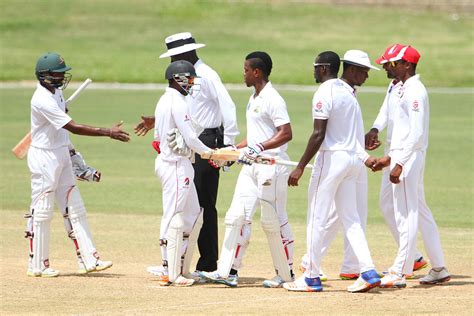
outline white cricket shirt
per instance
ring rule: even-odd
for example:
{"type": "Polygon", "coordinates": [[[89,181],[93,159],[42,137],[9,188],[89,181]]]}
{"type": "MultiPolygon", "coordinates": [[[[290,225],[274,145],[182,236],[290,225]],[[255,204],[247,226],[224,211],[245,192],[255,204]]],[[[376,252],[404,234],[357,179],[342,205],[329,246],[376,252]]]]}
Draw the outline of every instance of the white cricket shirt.
{"type": "Polygon", "coordinates": [[[168,135],[167,134],[172,128],[177,128],[182,135],[187,146],[196,152],[201,153],[205,151],[210,151],[211,149],[204,145],[198,138],[192,125],[191,118],[188,109],[188,105],[185,100],[185,96],[173,88],[167,87],[164,94],[158,101],[155,111],[155,122],[154,139],[160,142],[161,159],[168,161],[177,161],[180,159],[188,159],[188,158],[178,155],[169,148],[167,140],[168,135]]]}
{"type": "MultiPolygon", "coordinates": [[[[269,140],[277,133],[277,127],[290,123],[290,119],[287,110],[286,104],[284,100],[276,90],[272,86],[271,82],[268,82],[256,97],[254,92],[250,97],[247,107],[246,113],[247,131],[247,144],[250,146],[269,140]]],[[[276,154],[286,152],[288,145],[284,144],[278,148],[263,151],[266,153],[276,154]]]]}
{"type": "Polygon", "coordinates": [[[403,166],[410,158],[414,151],[421,150],[426,150],[428,146],[429,128],[429,101],[427,92],[425,87],[420,80],[420,75],[415,75],[406,80],[400,88],[399,93],[399,105],[393,115],[393,127],[390,150],[402,151],[395,154],[397,155],[389,154],[396,163],[403,166]]]}
{"type": "Polygon", "coordinates": [[[363,162],[369,156],[362,147],[364,143],[364,130],[361,110],[355,95],[355,90],[345,82],[339,79],[330,79],[321,84],[319,88],[314,94],[312,111],[313,115],[313,119],[328,120],[327,124],[325,137],[320,148],[321,151],[347,151],[356,153],[363,162]]]}
{"type": "Polygon", "coordinates": [[[385,128],[387,128],[386,139],[386,143],[385,147],[388,152],[391,142],[393,127],[393,120],[394,114],[398,110],[400,86],[401,87],[403,82],[392,80],[387,89],[386,95],[377,117],[374,122],[372,128],[376,128],[380,132],[385,128]]]}
{"type": "Polygon", "coordinates": [[[62,92],[62,90],[56,89],[54,94],[40,84],[38,82],[37,87],[31,99],[31,129],[32,141],[31,146],[43,149],[56,149],[64,146],[68,146],[70,142],[68,131],[62,128],[73,119],[65,113],[66,105],[62,92]]]}
{"type": "Polygon", "coordinates": [[[200,83],[200,90],[194,95],[190,95],[186,98],[190,108],[190,113],[193,119],[203,128],[216,128],[223,125],[224,129],[224,144],[235,144],[235,138],[239,133],[237,125],[236,113],[236,109],[235,105],[220,79],[219,75],[211,68],[199,59],[194,66],[196,71],[197,76],[201,78],[195,81],[200,83]]]}

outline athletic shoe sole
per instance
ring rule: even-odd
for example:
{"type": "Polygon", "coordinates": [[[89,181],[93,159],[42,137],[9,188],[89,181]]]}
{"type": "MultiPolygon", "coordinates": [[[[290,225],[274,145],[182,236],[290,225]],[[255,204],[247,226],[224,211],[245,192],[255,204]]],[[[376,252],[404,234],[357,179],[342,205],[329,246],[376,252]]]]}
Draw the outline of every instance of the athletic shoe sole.
{"type": "Polygon", "coordinates": [[[373,283],[366,283],[364,287],[363,288],[351,291],[352,290],[347,290],[351,293],[363,293],[367,292],[376,287],[380,286],[381,281],[380,280],[373,283]]]}
{"type": "Polygon", "coordinates": [[[440,279],[432,281],[420,281],[420,284],[427,285],[434,285],[443,283],[447,282],[452,278],[450,276],[440,279]]]}

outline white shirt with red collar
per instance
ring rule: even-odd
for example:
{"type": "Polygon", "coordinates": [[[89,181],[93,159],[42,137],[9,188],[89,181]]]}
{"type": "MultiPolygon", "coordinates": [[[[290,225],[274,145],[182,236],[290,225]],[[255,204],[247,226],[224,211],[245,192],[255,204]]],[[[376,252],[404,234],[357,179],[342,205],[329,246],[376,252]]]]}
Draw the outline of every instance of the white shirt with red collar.
{"type": "MultiPolygon", "coordinates": [[[[287,110],[286,104],[284,100],[269,81],[260,92],[257,96],[253,93],[250,97],[247,107],[246,113],[247,129],[247,144],[250,146],[267,141],[273,137],[277,132],[277,127],[290,123],[290,119],[287,110]]],[[[277,154],[286,152],[288,146],[286,142],[281,147],[263,151],[268,154],[277,154]]]]}
{"type": "Polygon", "coordinates": [[[193,127],[187,104],[185,100],[185,96],[175,89],[173,88],[167,87],[164,94],[160,99],[156,107],[155,114],[155,125],[154,136],[155,140],[160,142],[160,149],[161,153],[159,157],[163,160],[168,161],[177,161],[180,159],[189,159],[175,153],[169,148],[167,138],[168,137],[167,132],[174,128],[177,128],[183,137],[187,146],[196,152],[201,153],[205,151],[210,151],[211,149],[206,146],[199,140],[193,127]]]}
{"type": "Polygon", "coordinates": [[[356,153],[360,160],[365,161],[369,156],[363,148],[364,140],[364,130],[361,110],[355,95],[355,90],[343,80],[339,79],[330,79],[321,84],[313,97],[313,119],[328,120],[327,124],[325,137],[320,148],[321,151],[346,151],[356,153]]]}
{"type": "Polygon", "coordinates": [[[428,148],[429,124],[429,101],[427,92],[425,87],[420,80],[420,75],[414,75],[405,81],[399,88],[399,97],[397,110],[393,115],[393,127],[390,148],[390,155],[394,162],[402,166],[408,161],[414,152],[419,150],[424,151],[428,148]]]}

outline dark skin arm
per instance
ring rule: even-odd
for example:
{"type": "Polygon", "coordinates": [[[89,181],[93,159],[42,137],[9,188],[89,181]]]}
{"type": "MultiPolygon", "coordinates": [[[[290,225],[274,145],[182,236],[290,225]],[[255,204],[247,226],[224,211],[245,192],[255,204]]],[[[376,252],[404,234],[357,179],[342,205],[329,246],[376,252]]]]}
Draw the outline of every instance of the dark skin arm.
{"type": "Polygon", "coordinates": [[[313,125],[313,132],[308,141],[305,151],[300,159],[298,165],[291,173],[288,180],[288,186],[297,186],[299,180],[303,174],[305,166],[306,166],[318,151],[325,137],[326,129],[328,120],[323,120],[315,119],[313,125]]]}
{"type": "MultiPolygon", "coordinates": [[[[277,133],[271,138],[266,141],[261,143],[262,146],[267,150],[280,147],[281,146],[288,142],[292,139],[292,131],[290,123],[279,126],[275,128],[277,129],[277,133]]],[[[247,139],[244,139],[235,146],[239,149],[247,146],[247,139]]]]}
{"type": "Polygon", "coordinates": [[[365,136],[365,148],[368,150],[374,150],[380,146],[382,144],[381,143],[378,139],[378,133],[379,133],[378,129],[374,128],[372,128],[365,136]]]}
{"type": "Polygon", "coordinates": [[[72,120],[66,124],[63,128],[74,134],[88,136],[107,136],[113,139],[118,140],[123,142],[127,142],[131,139],[128,133],[122,130],[121,126],[123,122],[118,123],[111,128],[103,128],[90,126],[76,123],[72,120]]]}

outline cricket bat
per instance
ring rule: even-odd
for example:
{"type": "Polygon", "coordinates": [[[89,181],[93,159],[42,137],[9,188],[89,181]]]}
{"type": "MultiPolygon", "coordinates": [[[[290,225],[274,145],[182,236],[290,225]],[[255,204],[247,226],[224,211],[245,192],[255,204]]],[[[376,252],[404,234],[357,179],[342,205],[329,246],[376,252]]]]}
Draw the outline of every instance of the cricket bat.
{"type": "MultiPolygon", "coordinates": [[[[241,151],[235,150],[223,149],[219,149],[211,152],[205,152],[200,155],[203,159],[221,160],[228,161],[234,161],[238,160],[241,151]]],[[[298,162],[277,159],[273,157],[263,156],[258,156],[255,162],[261,164],[271,165],[278,164],[276,165],[297,166],[298,162]]],[[[313,166],[308,164],[304,167],[312,170],[313,166]]]]}
{"type": "MultiPolygon", "coordinates": [[[[21,139],[12,149],[13,154],[19,159],[23,159],[26,155],[28,151],[31,144],[31,132],[30,132],[21,139]]],[[[79,87],[66,101],[66,105],[75,100],[75,98],[93,81],[89,78],[87,78],[79,87]]]]}

